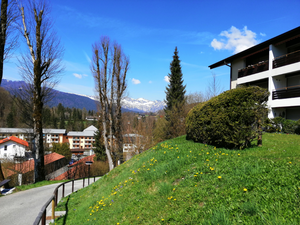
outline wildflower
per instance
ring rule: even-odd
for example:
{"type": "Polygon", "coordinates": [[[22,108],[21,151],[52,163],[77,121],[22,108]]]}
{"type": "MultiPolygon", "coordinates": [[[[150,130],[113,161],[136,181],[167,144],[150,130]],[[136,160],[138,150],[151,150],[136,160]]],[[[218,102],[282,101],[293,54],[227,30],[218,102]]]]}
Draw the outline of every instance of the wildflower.
{"type": "Polygon", "coordinates": [[[247,192],[247,189],[245,188],[242,190],[245,192],[247,192]]]}
{"type": "Polygon", "coordinates": [[[292,164],[292,162],[289,162],[289,164],[292,164]]]}
{"type": "Polygon", "coordinates": [[[218,179],[221,179],[223,177],[219,176],[218,175],[218,179]]]}
{"type": "Polygon", "coordinates": [[[209,152],[206,153],[209,154],[209,152]]]}
{"type": "Polygon", "coordinates": [[[164,219],[160,219],[163,221],[164,221],[164,219]]]}
{"type": "Polygon", "coordinates": [[[240,156],[240,154],[237,155],[240,156]]]}

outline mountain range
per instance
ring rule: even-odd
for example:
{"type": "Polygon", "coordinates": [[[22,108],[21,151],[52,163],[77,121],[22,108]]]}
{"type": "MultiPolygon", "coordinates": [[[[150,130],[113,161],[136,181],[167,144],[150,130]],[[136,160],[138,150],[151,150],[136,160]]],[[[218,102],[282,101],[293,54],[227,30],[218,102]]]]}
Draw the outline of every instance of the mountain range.
{"type": "MultiPolygon", "coordinates": [[[[89,110],[97,110],[97,104],[98,102],[94,96],[90,96],[71,93],[62,92],[55,89],[55,97],[47,104],[51,107],[56,106],[60,103],[65,107],[72,108],[77,108],[89,110]]],[[[141,98],[135,99],[129,97],[125,97],[122,101],[122,112],[137,112],[141,113],[150,112],[156,112],[164,108],[165,104],[163,101],[152,101],[141,98]]],[[[12,94],[14,90],[21,88],[20,87],[24,86],[25,82],[23,81],[11,81],[3,78],[1,86],[12,94]]]]}

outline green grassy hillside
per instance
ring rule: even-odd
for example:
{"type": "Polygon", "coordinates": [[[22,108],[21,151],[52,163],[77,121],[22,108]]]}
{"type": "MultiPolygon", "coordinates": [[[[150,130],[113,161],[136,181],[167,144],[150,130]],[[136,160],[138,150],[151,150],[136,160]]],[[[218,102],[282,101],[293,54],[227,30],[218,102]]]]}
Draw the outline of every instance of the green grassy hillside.
{"type": "Polygon", "coordinates": [[[210,224],[300,224],[300,136],[281,134],[263,134],[263,147],[256,147],[239,151],[227,150],[185,140],[184,136],[163,142],[142,154],[138,155],[112,171],[94,184],[64,199],[57,210],[67,210],[66,216],[57,220],[55,224],[210,224]]]}

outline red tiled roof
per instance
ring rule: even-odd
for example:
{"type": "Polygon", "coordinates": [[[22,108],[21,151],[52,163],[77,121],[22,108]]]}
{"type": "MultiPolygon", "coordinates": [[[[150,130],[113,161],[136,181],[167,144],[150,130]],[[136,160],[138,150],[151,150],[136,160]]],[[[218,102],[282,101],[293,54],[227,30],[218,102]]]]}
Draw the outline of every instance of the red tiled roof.
{"type": "Polygon", "coordinates": [[[80,163],[85,163],[86,161],[90,161],[94,162],[94,160],[93,160],[95,156],[95,154],[93,154],[93,155],[85,157],[70,165],[68,166],[70,167],[74,166],[80,163]]]}
{"type": "MultiPolygon", "coordinates": [[[[14,174],[16,170],[17,171],[23,173],[23,174],[28,172],[34,170],[34,159],[26,161],[25,162],[16,164],[13,169],[6,169],[6,177],[8,177],[14,174]]],[[[44,156],[44,161],[45,165],[46,165],[53,162],[63,158],[65,157],[57,153],[52,153],[44,156]]]]}
{"type": "Polygon", "coordinates": [[[8,141],[13,141],[20,144],[25,146],[27,147],[29,146],[27,141],[25,141],[14,136],[9,136],[11,137],[8,137],[0,141],[0,144],[4,143],[8,141]]]}
{"type": "Polygon", "coordinates": [[[75,177],[75,178],[79,178],[80,177],[76,177],[76,171],[76,166],[80,166],[79,167],[84,165],[85,167],[85,164],[83,164],[87,161],[91,161],[94,162],[94,160],[93,160],[95,156],[95,154],[93,154],[93,155],[85,157],[76,162],[71,165],[68,166],[73,168],[71,168],[66,172],[58,176],[51,180],[65,180],[70,178],[70,174],[73,174],[75,177]]]}

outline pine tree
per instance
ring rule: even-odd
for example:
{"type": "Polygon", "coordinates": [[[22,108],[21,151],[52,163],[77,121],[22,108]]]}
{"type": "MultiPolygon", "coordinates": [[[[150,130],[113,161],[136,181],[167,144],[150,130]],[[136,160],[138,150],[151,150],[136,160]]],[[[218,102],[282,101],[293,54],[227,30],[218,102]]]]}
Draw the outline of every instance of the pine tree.
{"type": "Polygon", "coordinates": [[[171,73],[168,74],[169,80],[169,84],[166,89],[166,104],[165,111],[167,123],[166,126],[166,138],[173,138],[180,135],[184,133],[184,116],[185,94],[186,92],[185,87],[186,87],[183,83],[181,67],[177,49],[176,46],[174,54],[173,59],[170,65],[170,69],[171,73]]]}
{"type": "Polygon", "coordinates": [[[104,143],[103,144],[102,132],[101,130],[97,130],[94,134],[95,143],[93,143],[93,145],[96,156],[97,161],[105,161],[107,160],[107,156],[106,155],[104,143]]]}
{"type": "Polygon", "coordinates": [[[176,46],[173,58],[173,60],[170,65],[170,69],[171,73],[169,75],[168,73],[169,80],[169,84],[167,88],[166,89],[166,104],[165,112],[168,114],[167,112],[173,109],[173,108],[176,104],[180,104],[184,103],[185,97],[185,87],[187,87],[183,85],[183,80],[182,78],[183,74],[182,74],[180,62],[178,54],[177,47],[176,46]]]}

